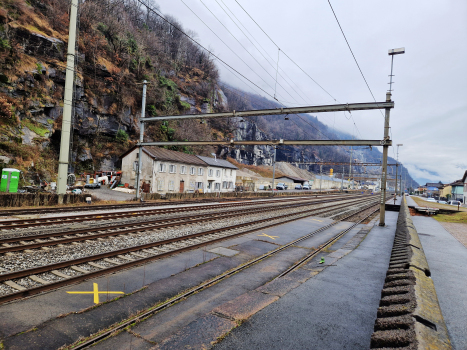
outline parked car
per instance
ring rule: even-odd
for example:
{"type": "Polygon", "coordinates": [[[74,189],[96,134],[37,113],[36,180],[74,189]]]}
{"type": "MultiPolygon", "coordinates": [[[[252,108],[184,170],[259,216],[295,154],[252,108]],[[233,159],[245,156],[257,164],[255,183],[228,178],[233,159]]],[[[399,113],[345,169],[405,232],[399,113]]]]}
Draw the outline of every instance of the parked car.
{"type": "Polygon", "coordinates": [[[99,183],[95,182],[97,183],[84,184],[86,185],[83,187],[88,188],[94,189],[95,188],[99,188],[101,187],[99,183]]]}
{"type": "Polygon", "coordinates": [[[279,190],[286,190],[287,188],[287,186],[283,183],[279,183],[276,185],[276,189],[279,190]]]}
{"type": "Polygon", "coordinates": [[[310,190],[310,186],[308,185],[303,185],[302,188],[304,190],[310,190]]]}
{"type": "Polygon", "coordinates": [[[441,204],[447,204],[447,202],[443,200],[438,200],[437,202],[441,204]]]}
{"type": "Polygon", "coordinates": [[[426,201],[432,202],[436,202],[437,201],[433,198],[427,198],[426,201]]]}
{"type": "Polygon", "coordinates": [[[72,192],[74,194],[82,194],[83,193],[81,189],[73,189],[72,192]]]}
{"type": "Polygon", "coordinates": [[[302,190],[303,188],[301,184],[297,184],[295,187],[296,190],[302,190]]]}
{"type": "Polygon", "coordinates": [[[457,200],[451,200],[446,204],[457,206],[461,204],[461,202],[457,200]]]}

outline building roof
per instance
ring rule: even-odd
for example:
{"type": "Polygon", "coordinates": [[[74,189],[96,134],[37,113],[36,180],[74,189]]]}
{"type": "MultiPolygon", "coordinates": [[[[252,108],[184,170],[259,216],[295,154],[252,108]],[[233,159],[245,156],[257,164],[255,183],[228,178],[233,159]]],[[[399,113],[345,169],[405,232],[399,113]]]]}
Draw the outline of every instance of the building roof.
{"type": "Polygon", "coordinates": [[[461,179],[454,181],[455,182],[448,184],[451,186],[462,186],[464,185],[462,179],[461,179]]]}
{"type": "Polygon", "coordinates": [[[436,183],[426,183],[426,186],[429,187],[443,188],[445,186],[444,184],[436,183]]]}
{"type": "Polygon", "coordinates": [[[226,160],[221,159],[217,159],[209,157],[201,156],[195,156],[197,157],[201,160],[203,161],[207,164],[211,166],[213,166],[225,168],[238,169],[238,168],[226,160]]]}
{"type": "MultiPolygon", "coordinates": [[[[200,165],[205,166],[206,164],[201,160],[197,156],[180,152],[165,149],[153,146],[144,146],[143,151],[151,157],[156,160],[169,161],[182,163],[196,165],[200,165]]],[[[122,154],[120,158],[123,158],[139,146],[135,146],[129,150],[123,154],[122,154]]]]}
{"type": "Polygon", "coordinates": [[[464,183],[466,181],[467,175],[467,169],[464,174],[462,179],[460,180],[464,183]]]}
{"type": "Polygon", "coordinates": [[[285,175],[284,176],[278,177],[278,179],[283,178],[287,178],[291,179],[295,181],[307,181],[309,180],[293,176],[285,175]]]}

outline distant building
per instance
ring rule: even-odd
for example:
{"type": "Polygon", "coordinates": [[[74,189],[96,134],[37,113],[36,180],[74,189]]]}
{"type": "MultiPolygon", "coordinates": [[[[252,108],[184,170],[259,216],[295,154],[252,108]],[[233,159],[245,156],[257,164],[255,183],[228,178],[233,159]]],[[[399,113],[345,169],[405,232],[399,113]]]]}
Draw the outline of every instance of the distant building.
{"type": "Polygon", "coordinates": [[[426,183],[427,195],[427,197],[433,197],[434,195],[438,196],[441,194],[441,190],[445,187],[445,185],[441,183],[426,183]]]}
{"type": "MultiPolygon", "coordinates": [[[[227,161],[193,155],[152,146],[143,146],[142,169],[140,183],[146,183],[150,193],[191,192],[222,192],[233,191],[234,187],[237,168],[227,161]]],[[[135,146],[121,156],[122,162],[122,178],[121,182],[130,186],[136,187],[136,178],[138,163],[138,146],[135,146]]]]}
{"type": "Polygon", "coordinates": [[[233,191],[235,188],[237,167],[225,160],[214,158],[207,157],[203,156],[196,156],[201,160],[207,165],[207,180],[206,191],[207,193],[214,192],[226,192],[233,191]]]}
{"type": "Polygon", "coordinates": [[[277,179],[279,182],[290,183],[294,183],[303,185],[308,184],[309,180],[303,179],[298,177],[290,176],[286,175],[288,176],[282,176],[277,178],[277,179]]]}
{"type": "Polygon", "coordinates": [[[463,198],[462,202],[465,204],[466,203],[467,195],[467,170],[466,170],[463,177],[461,181],[462,181],[463,185],[463,198]]]}
{"type": "Polygon", "coordinates": [[[462,179],[460,179],[448,185],[452,186],[451,187],[451,199],[454,200],[463,200],[463,196],[464,184],[462,181],[462,179]]]}

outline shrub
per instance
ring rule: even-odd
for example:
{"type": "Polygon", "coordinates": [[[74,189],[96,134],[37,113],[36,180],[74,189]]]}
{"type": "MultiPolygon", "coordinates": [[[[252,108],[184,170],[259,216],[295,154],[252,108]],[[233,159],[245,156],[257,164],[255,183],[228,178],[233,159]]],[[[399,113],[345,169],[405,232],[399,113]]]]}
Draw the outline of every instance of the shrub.
{"type": "Polygon", "coordinates": [[[149,105],[148,104],[147,109],[149,115],[154,117],[158,115],[156,109],[157,108],[153,105],[149,105]]]}
{"type": "Polygon", "coordinates": [[[8,40],[6,39],[4,39],[0,38],[0,50],[6,50],[11,48],[11,47],[8,40]]]}
{"type": "Polygon", "coordinates": [[[116,135],[116,141],[119,142],[124,143],[128,141],[129,137],[129,135],[125,132],[126,131],[119,129],[116,135]]]}
{"type": "Polygon", "coordinates": [[[192,106],[188,103],[184,101],[180,101],[180,105],[181,105],[183,109],[190,109],[191,107],[192,106]]]}

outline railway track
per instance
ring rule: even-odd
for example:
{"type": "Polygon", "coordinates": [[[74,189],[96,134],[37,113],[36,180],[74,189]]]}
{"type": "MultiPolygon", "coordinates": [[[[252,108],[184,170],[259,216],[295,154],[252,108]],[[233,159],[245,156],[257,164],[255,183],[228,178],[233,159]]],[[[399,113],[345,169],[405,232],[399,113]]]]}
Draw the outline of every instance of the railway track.
{"type": "MultiPolygon", "coordinates": [[[[72,230],[42,234],[38,234],[0,239],[0,254],[19,251],[34,249],[50,246],[90,240],[134,233],[140,233],[145,231],[198,223],[233,217],[245,214],[245,209],[233,210],[185,216],[179,216],[167,218],[145,221],[141,223],[133,224],[128,223],[72,230]],[[131,229],[127,227],[131,225],[131,229]]],[[[325,204],[336,201],[340,202],[343,200],[332,199],[334,200],[309,201],[305,201],[297,203],[286,203],[285,206],[278,203],[274,205],[263,206],[258,208],[249,208],[248,215],[266,212],[272,209],[277,209],[295,208],[305,206],[321,204],[325,204]]],[[[333,207],[343,205],[336,203],[333,207]]],[[[361,201],[367,200],[367,198],[362,198],[361,201]]]]}
{"type": "MultiPolygon", "coordinates": [[[[139,208],[159,206],[176,205],[185,205],[205,203],[231,202],[234,201],[260,201],[265,199],[261,197],[249,198],[230,198],[205,198],[193,200],[179,201],[162,201],[164,202],[153,201],[134,203],[99,205],[63,206],[43,208],[10,209],[4,209],[0,210],[0,217],[5,216],[30,215],[31,214],[35,215],[40,214],[73,212],[80,211],[90,211],[109,210],[118,209],[139,208]]],[[[326,194],[326,197],[340,195],[342,194],[326,194]]],[[[282,197],[285,199],[297,198],[297,196],[292,196],[290,197],[282,197]]],[[[310,194],[310,196],[319,196],[315,194],[310,194]]]]}
{"type": "MultiPolygon", "coordinates": [[[[158,206],[175,205],[197,204],[201,203],[226,202],[237,199],[216,198],[208,199],[204,199],[181,201],[165,201],[161,202],[153,201],[134,203],[100,205],[65,206],[65,207],[56,206],[58,207],[38,208],[16,209],[10,209],[0,210],[0,216],[28,215],[33,214],[61,213],[81,211],[89,211],[121,209],[148,207],[158,206]]],[[[243,198],[241,200],[253,200],[255,199],[243,198]]]]}
{"type": "MultiPolygon", "coordinates": [[[[43,226],[48,226],[60,224],[78,223],[91,221],[114,220],[154,215],[161,215],[174,213],[207,210],[211,210],[219,208],[245,207],[270,203],[297,202],[311,200],[317,200],[317,198],[302,197],[298,199],[296,198],[281,200],[271,200],[259,202],[239,202],[226,204],[212,205],[197,206],[155,209],[142,209],[135,211],[131,211],[91,214],[83,214],[53,217],[7,220],[0,221],[0,230],[7,230],[43,226]]],[[[331,197],[337,200],[343,198],[350,198],[347,196],[331,197]]],[[[352,198],[364,197],[369,195],[352,196],[352,198]]]]}
{"type": "Polygon", "coordinates": [[[200,292],[245,269],[280,252],[297,245],[298,243],[326,230],[342,221],[348,220],[357,215],[372,208],[367,214],[357,220],[357,222],[350,227],[339,232],[318,248],[282,273],[275,278],[279,278],[296,269],[305,263],[331,245],[363,221],[379,210],[379,205],[376,200],[374,203],[356,211],[312,232],[297,239],[248,262],[226,272],[207,281],[200,285],[195,287],[172,298],[167,301],[156,306],[140,312],[138,314],[103,331],[90,336],[89,338],[66,347],[68,349],[79,350],[88,348],[94,344],[111,336],[119,331],[147,318],[195,294],[200,292]]]}
{"type": "Polygon", "coordinates": [[[222,240],[246,233],[292,221],[313,215],[331,214],[337,211],[341,212],[357,205],[367,207],[378,202],[378,198],[372,197],[365,199],[360,198],[349,203],[332,205],[327,207],[307,209],[294,214],[277,215],[274,219],[267,218],[196,233],[110,251],[98,254],[27,269],[12,272],[0,271],[0,281],[4,287],[0,299],[1,303],[25,297],[95,277],[114,272],[185,251],[201,247],[222,240]]]}

